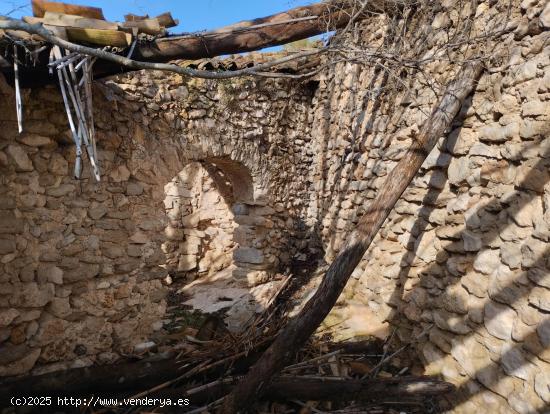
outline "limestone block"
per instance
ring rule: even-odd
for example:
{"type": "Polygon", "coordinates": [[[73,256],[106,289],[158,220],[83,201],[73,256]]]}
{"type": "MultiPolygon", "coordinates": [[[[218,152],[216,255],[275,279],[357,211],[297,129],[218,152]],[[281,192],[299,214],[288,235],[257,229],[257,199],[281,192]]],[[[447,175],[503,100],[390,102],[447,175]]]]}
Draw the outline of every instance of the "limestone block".
{"type": "Polygon", "coordinates": [[[461,283],[469,293],[478,297],[478,298],[482,298],[486,297],[488,289],[489,283],[489,279],[484,275],[477,273],[473,272],[469,272],[461,278],[461,283]]]}
{"type": "Polygon", "coordinates": [[[538,287],[533,288],[529,296],[529,302],[534,306],[541,310],[546,312],[550,312],[550,288],[540,287],[536,286],[538,287]]]}
{"type": "MultiPolygon", "coordinates": [[[[545,403],[550,403],[550,370],[544,370],[540,372],[535,376],[534,385],[535,391],[545,403]]],[[[549,20],[549,25],[546,27],[550,27],[550,22],[549,20]]],[[[546,8],[550,11],[549,7],[546,8]]],[[[550,20],[550,15],[548,19],[550,20]]]]}
{"type": "Polygon", "coordinates": [[[184,233],[183,229],[175,228],[171,226],[167,226],[169,227],[166,227],[164,232],[166,236],[167,239],[173,241],[179,241],[184,239],[184,233]]]}
{"type": "Polygon", "coordinates": [[[35,134],[30,134],[24,133],[17,137],[17,142],[18,141],[28,146],[35,147],[44,147],[49,146],[51,147],[56,145],[54,140],[48,137],[35,134]]]}
{"type": "Polygon", "coordinates": [[[52,300],[55,294],[54,285],[50,283],[39,285],[35,283],[24,283],[17,285],[9,300],[12,306],[23,307],[34,307],[38,308],[44,306],[52,300]]]}
{"type": "Polygon", "coordinates": [[[547,132],[547,122],[539,120],[532,119],[526,118],[528,119],[524,119],[520,127],[520,137],[525,140],[533,140],[536,136],[543,135],[547,132]]]}
{"type": "Polygon", "coordinates": [[[14,240],[8,239],[0,239],[0,255],[3,255],[11,253],[16,251],[16,243],[14,240]]]}
{"type": "Polygon", "coordinates": [[[197,266],[197,256],[195,255],[181,255],[179,256],[178,267],[178,271],[189,271],[195,269],[197,266]]]}
{"type": "Polygon", "coordinates": [[[530,117],[538,117],[544,115],[548,115],[550,112],[550,105],[546,102],[542,102],[537,100],[535,101],[531,101],[527,102],[522,105],[522,112],[523,116],[530,117]]]}
{"type": "Polygon", "coordinates": [[[484,322],[488,332],[492,335],[500,339],[506,340],[510,340],[513,327],[514,321],[517,316],[516,312],[510,307],[496,303],[492,301],[488,301],[484,308],[484,322]]]}
{"type": "Polygon", "coordinates": [[[74,282],[88,280],[92,279],[98,275],[101,267],[97,264],[93,264],[81,263],[73,268],[69,268],[64,270],[64,282],[74,282]]]}
{"type": "Polygon", "coordinates": [[[66,196],[70,194],[74,194],[76,189],[77,188],[73,185],[69,184],[63,184],[56,187],[49,188],[46,190],[46,194],[50,196],[55,197],[57,198],[66,196]]]}
{"type": "Polygon", "coordinates": [[[20,314],[20,312],[13,308],[9,308],[11,309],[4,309],[0,310],[0,328],[4,328],[10,325],[20,314]]]}
{"type": "Polygon", "coordinates": [[[92,205],[88,210],[88,216],[94,220],[98,220],[105,216],[108,212],[108,208],[104,205],[102,204],[98,204],[100,205],[92,205]]]}
{"type": "Polygon", "coordinates": [[[536,192],[543,193],[545,184],[550,181],[550,174],[545,166],[536,166],[536,160],[529,160],[518,166],[517,173],[515,181],[515,185],[521,188],[532,190],[536,192]]]}
{"type": "Polygon", "coordinates": [[[539,17],[541,25],[546,29],[550,28],[550,3],[547,3],[540,15],[539,17]]]}
{"type": "Polygon", "coordinates": [[[470,162],[467,157],[462,157],[458,158],[454,158],[452,159],[448,168],[448,179],[450,184],[455,185],[459,185],[465,181],[471,175],[470,162]]]}
{"type": "Polygon", "coordinates": [[[244,263],[257,264],[263,264],[265,259],[263,254],[260,250],[253,248],[248,248],[240,247],[234,251],[233,256],[234,260],[240,262],[244,263]]]}
{"type": "Polygon", "coordinates": [[[534,283],[542,287],[550,289],[550,270],[547,266],[546,268],[534,268],[530,269],[527,273],[528,278],[534,283]]]}
{"type": "Polygon", "coordinates": [[[476,252],[480,250],[482,246],[482,241],[479,235],[467,230],[461,232],[464,245],[464,251],[469,252],[476,252]]]}
{"type": "Polygon", "coordinates": [[[48,168],[49,172],[55,175],[62,176],[68,176],[68,163],[66,159],[62,155],[58,153],[54,153],[50,159],[48,168]]]}
{"type": "Polygon", "coordinates": [[[481,128],[479,132],[479,139],[482,141],[486,141],[494,143],[507,142],[515,137],[519,137],[520,127],[519,123],[511,123],[507,125],[503,126],[496,122],[495,122],[481,128]]]}
{"type": "Polygon", "coordinates": [[[487,249],[480,252],[476,257],[473,264],[474,269],[479,272],[488,275],[490,274],[500,265],[499,252],[496,250],[487,249]]]}
{"type": "Polygon", "coordinates": [[[30,350],[26,347],[26,351],[23,353],[21,358],[15,361],[13,361],[4,365],[0,365],[0,376],[9,376],[20,375],[28,372],[32,369],[39,357],[41,353],[41,349],[34,349],[30,350]]]}
{"type": "Polygon", "coordinates": [[[548,250],[548,245],[544,242],[533,238],[529,238],[521,247],[522,259],[521,263],[524,268],[539,267],[544,267],[545,260],[548,250]]]}
{"type": "Polygon", "coordinates": [[[475,378],[476,374],[492,363],[489,350],[476,339],[476,335],[470,335],[466,337],[460,337],[452,339],[452,345],[451,354],[459,364],[471,378],[475,378]]]}
{"type": "Polygon", "coordinates": [[[502,244],[500,251],[500,256],[503,263],[507,265],[512,269],[516,269],[520,267],[522,259],[521,245],[517,243],[510,242],[502,244]]]}
{"type": "Polygon", "coordinates": [[[21,146],[13,144],[7,147],[6,152],[11,158],[15,165],[16,171],[21,172],[29,172],[34,170],[33,164],[25,151],[21,146]]]}
{"type": "Polygon", "coordinates": [[[450,133],[446,142],[446,151],[454,155],[463,155],[467,154],[470,148],[474,143],[478,142],[478,137],[477,133],[473,130],[469,128],[457,128],[450,133]]]}
{"type": "Polygon", "coordinates": [[[524,380],[528,381],[532,379],[533,369],[534,368],[528,361],[524,353],[519,347],[514,344],[506,343],[503,347],[500,361],[504,370],[508,375],[512,375],[524,380]]]}
{"type": "Polygon", "coordinates": [[[110,176],[112,181],[116,183],[123,182],[127,182],[130,177],[130,172],[127,167],[124,164],[117,167],[111,171],[110,176]]]}
{"type": "Polygon", "coordinates": [[[140,183],[136,182],[129,182],[126,187],[126,195],[133,196],[138,196],[142,194],[143,194],[144,190],[143,186],[140,183]]]}
{"type": "Polygon", "coordinates": [[[458,315],[454,313],[448,312],[441,309],[433,313],[434,321],[439,328],[443,330],[452,332],[458,334],[466,334],[471,332],[471,328],[467,324],[463,315],[458,315]]]}
{"type": "Polygon", "coordinates": [[[53,283],[57,285],[63,285],[63,270],[56,266],[44,264],[40,264],[37,269],[37,281],[40,283],[45,283],[49,282],[53,283]]]}
{"type": "Polygon", "coordinates": [[[181,223],[183,227],[190,228],[195,228],[198,226],[199,222],[201,219],[202,210],[196,212],[186,216],[181,217],[181,223]]]}

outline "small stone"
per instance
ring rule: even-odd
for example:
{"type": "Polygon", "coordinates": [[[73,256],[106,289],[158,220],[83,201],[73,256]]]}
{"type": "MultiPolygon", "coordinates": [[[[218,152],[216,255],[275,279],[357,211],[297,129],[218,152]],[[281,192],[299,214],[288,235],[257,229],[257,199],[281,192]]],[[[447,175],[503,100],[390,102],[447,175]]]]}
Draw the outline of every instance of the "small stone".
{"type": "Polygon", "coordinates": [[[500,252],[500,256],[503,263],[507,265],[512,269],[520,268],[522,259],[521,246],[516,243],[504,243],[501,247],[500,252]]]}
{"type": "Polygon", "coordinates": [[[197,119],[205,117],[207,113],[206,110],[202,109],[194,109],[196,110],[191,110],[188,115],[189,119],[197,119]]]}
{"type": "Polygon", "coordinates": [[[13,161],[15,163],[16,171],[21,172],[29,172],[34,170],[33,164],[27,154],[20,145],[9,145],[6,151],[13,161]]]}
{"type": "Polygon", "coordinates": [[[487,141],[497,143],[501,142],[505,142],[519,135],[519,131],[520,127],[518,123],[514,122],[509,124],[505,126],[500,125],[499,123],[495,122],[481,128],[480,131],[480,141],[487,141]]]}
{"type": "Polygon", "coordinates": [[[48,137],[43,136],[34,134],[23,134],[17,138],[18,141],[26,145],[34,147],[53,146],[55,145],[55,141],[48,137]]]}
{"type": "Polygon", "coordinates": [[[434,321],[439,328],[443,330],[452,332],[458,334],[466,334],[472,331],[465,321],[466,317],[463,315],[459,315],[445,311],[441,309],[433,313],[434,321]]]}
{"type": "Polygon", "coordinates": [[[49,282],[53,283],[57,285],[63,285],[63,270],[56,266],[48,265],[41,265],[37,268],[37,279],[39,283],[45,283],[49,282]]]}
{"type": "Polygon", "coordinates": [[[496,147],[489,146],[483,143],[479,142],[475,144],[470,148],[469,156],[480,156],[488,158],[494,158],[498,159],[501,158],[500,153],[500,148],[496,147]]]}
{"type": "Polygon", "coordinates": [[[126,166],[127,165],[120,165],[110,173],[110,176],[113,182],[123,182],[127,181],[130,177],[130,172],[126,166]]]}
{"type": "Polygon", "coordinates": [[[482,241],[480,236],[469,231],[465,229],[462,233],[462,237],[464,244],[464,250],[467,252],[476,252],[480,250],[482,246],[482,241]]]}
{"type": "Polygon", "coordinates": [[[2,328],[6,327],[10,325],[12,321],[20,315],[19,311],[13,308],[8,309],[0,311],[0,328],[2,328]]]}
{"type": "Polygon", "coordinates": [[[478,273],[470,272],[461,278],[461,283],[469,293],[476,296],[480,298],[486,297],[489,283],[487,276],[478,273]]]}
{"type": "Polygon", "coordinates": [[[500,339],[507,340],[511,340],[511,337],[514,321],[517,315],[513,309],[507,306],[496,303],[492,301],[488,301],[484,308],[484,324],[490,334],[500,339]]]}
{"type": "Polygon", "coordinates": [[[139,183],[133,182],[131,182],[127,184],[126,190],[126,194],[132,196],[138,196],[142,194],[144,190],[143,186],[139,183]]]}
{"type": "Polygon", "coordinates": [[[550,174],[547,168],[541,167],[537,169],[536,164],[532,162],[537,160],[530,160],[517,167],[517,175],[515,181],[516,186],[537,192],[543,193],[545,184],[550,180],[550,174]]]}
{"type": "Polygon", "coordinates": [[[519,347],[511,344],[505,344],[502,349],[501,359],[501,363],[504,370],[508,375],[512,375],[517,377],[526,381],[530,381],[529,365],[528,361],[519,347]]]}
{"type": "Polygon", "coordinates": [[[57,187],[46,189],[46,194],[53,197],[63,197],[75,192],[75,186],[70,184],[63,184],[57,187]]]}
{"type": "Polygon", "coordinates": [[[474,261],[473,266],[475,270],[481,273],[488,275],[490,274],[500,265],[499,252],[495,250],[488,249],[481,252],[477,255],[474,261]]]}
{"type": "Polygon", "coordinates": [[[550,312],[550,289],[543,287],[536,286],[538,287],[533,288],[529,297],[529,301],[532,305],[541,310],[546,312],[550,312]]]}
{"type": "Polygon", "coordinates": [[[547,3],[545,7],[541,13],[539,17],[540,22],[543,27],[547,29],[550,28],[550,3],[547,3]]]}
{"type": "Polygon", "coordinates": [[[0,365],[0,376],[13,376],[22,374],[26,373],[32,369],[39,357],[41,353],[41,349],[31,349],[33,350],[28,350],[23,354],[22,358],[4,365],[0,365]]]}
{"type": "Polygon", "coordinates": [[[104,205],[97,205],[94,207],[90,207],[88,211],[88,216],[94,220],[98,220],[105,216],[107,214],[108,210],[104,205]]]}
{"type": "MultiPolygon", "coordinates": [[[[535,383],[534,385],[535,391],[543,401],[550,404],[550,370],[545,370],[538,373],[535,377],[535,383]]],[[[548,6],[547,8],[550,10],[550,8],[548,6]]],[[[546,27],[550,27],[550,25],[546,27]]],[[[550,20],[550,15],[549,18],[550,20]]]]}
{"type": "Polygon", "coordinates": [[[548,317],[543,320],[537,325],[537,333],[540,339],[542,345],[547,348],[550,347],[550,320],[548,317]]]}
{"type": "Polygon", "coordinates": [[[16,244],[14,240],[2,239],[0,239],[0,255],[3,255],[11,253],[16,251],[16,244]]]}
{"type": "Polygon", "coordinates": [[[129,239],[131,243],[138,244],[145,244],[149,242],[149,238],[146,233],[142,232],[138,230],[138,231],[133,234],[129,239]]]}
{"type": "Polygon", "coordinates": [[[531,268],[527,273],[529,279],[534,283],[540,286],[550,289],[550,272],[545,269],[537,268],[531,268]]]}
{"type": "Polygon", "coordinates": [[[182,255],[179,257],[178,266],[178,271],[183,272],[189,271],[195,269],[197,266],[197,256],[195,255],[182,255]]]}
{"type": "Polygon", "coordinates": [[[550,106],[546,102],[536,101],[528,101],[522,105],[522,112],[523,116],[531,117],[535,117],[543,115],[547,115],[550,111],[550,106]]]}
{"type": "Polygon", "coordinates": [[[462,157],[458,158],[454,158],[452,159],[448,168],[448,179],[450,184],[455,185],[459,185],[463,183],[471,174],[469,159],[466,157],[462,157]]]}
{"type": "Polygon", "coordinates": [[[68,176],[68,163],[66,159],[60,154],[54,153],[51,158],[48,168],[51,173],[55,175],[62,176],[68,176]]]}
{"type": "Polygon", "coordinates": [[[236,250],[235,251],[233,256],[235,261],[244,263],[257,264],[263,264],[265,259],[263,254],[260,250],[253,248],[245,248],[241,247],[236,250]]]}

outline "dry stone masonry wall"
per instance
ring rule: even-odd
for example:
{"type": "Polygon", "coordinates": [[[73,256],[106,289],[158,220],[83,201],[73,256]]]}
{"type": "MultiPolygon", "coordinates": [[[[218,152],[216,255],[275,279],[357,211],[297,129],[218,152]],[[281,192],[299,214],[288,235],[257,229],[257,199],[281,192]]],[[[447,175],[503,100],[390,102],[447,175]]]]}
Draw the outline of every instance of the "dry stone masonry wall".
{"type": "MultiPolygon", "coordinates": [[[[187,80],[164,73],[133,73],[96,84],[94,102],[103,182],[95,183],[87,171],[80,182],[70,178],[75,156],[59,94],[54,87],[25,92],[25,133],[18,136],[12,91],[0,83],[3,96],[0,106],[0,376],[111,362],[162,329],[166,311],[167,278],[193,273],[194,286],[215,273],[229,275],[233,283],[223,288],[199,287],[188,303],[199,303],[209,296],[241,295],[243,290],[258,298],[275,285],[269,280],[293,260],[311,257],[322,247],[327,263],[333,259],[394,166],[412,142],[437,99],[435,92],[455,75],[460,63],[437,59],[426,66],[430,76],[400,74],[399,81],[378,68],[341,62],[311,82],[237,80],[218,82],[187,80]]],[[[412,342],[423,373],[439,375],[459,387],[447,405],[453,412],[540,413],[550,404],[550,14],[550,6],[535,0],[511,3],[510,19],[519,26],[491,44],[496,57],[446,136],[442,138],[397,205],[358,268],[326,325],[340,323],[338,335],[350,339],[372,334],[384,337],[394,327],[401,343],[412,342]]],[[[507,12],[508,1],[480,2],[475,10],[445,1],[433,20],[410,35],[425,34],[425,51],[446,40],[462,14],[477,16],[477,33],[507,12]]],[[[388,20],[373,15],[355,41],[363,45],[380,45],[386,38],[388,20]]],[[[228,324],[239,328],[238,316],[228,324]]]]}
{"type": "MultiPolygon", "coordinates": [[[[459,388],[446,407],[455,412],[528,413],[547,412],[550,402],[550,41],[547,2],[514,2],[511,19],[521,23],[515,33],[507,34],[491,47],[502,57],[497,69],[484,74],[474,95],[469,98],[448,135],[442,138],[395,208],[354,274],[338,306],[325,321],[325,326],[337,326],[340,339],[385,332],[388,337],[394,327],[402,343],[413,342],[426,374],[439,375],[459,388]]],[[[322,77],[313,109],[312,144],[317,155],[310,180],[314,187],[307,222],[319,228],[328,262],[335,257],[388,174],[412,142],[437,99],[422,75],[400,78],[401,87],[392,89],[392,79],[383,72],[344,62],[322,77]]],[[[378,15],[366,24],[361,44],[377,46],[385,36],[386,20],[378,15]]],[[[436,61],[427,69],[434,84],[445,85],[458,66],[452,62],[436,61]]],[[[508,2],[480,2],[476,14],[486,26],[506,9],[508,2]]],[[[432,29],[456,25],[458,15],[452,1],[432,22],[432,29]]],[[[437,44],[435,29],[425,42],[437,44]]]]}
{"type": "Polygon", "coordinates": [[[235,284],[245,288],[269,281],[273,274],[291,259],[290,254],[306,236],[299,224],[304,206],[300,196],[304,191],[303,184],[287,177],[304,176],[308,168],[297,161],[308,158],[301,145],[293,143],[295,136],[304,136],[312,93],[290,83],[242,81],[223,83],[187,81],[161,73],[135,73],[97,84],[94,93],[95,117],[103,181],[96,183],[85,169],[82,181],[73,180],[74,154],[60,94],[53,86],[25,92],[25,133],[17,134],[12,90],[3,84],[0,117],[0,375],[4,376],[112,362],[162,328],[166,307],[166,276],[175,271],[196,270],[199,277],[215,269],[230,268],[235,284]]]}

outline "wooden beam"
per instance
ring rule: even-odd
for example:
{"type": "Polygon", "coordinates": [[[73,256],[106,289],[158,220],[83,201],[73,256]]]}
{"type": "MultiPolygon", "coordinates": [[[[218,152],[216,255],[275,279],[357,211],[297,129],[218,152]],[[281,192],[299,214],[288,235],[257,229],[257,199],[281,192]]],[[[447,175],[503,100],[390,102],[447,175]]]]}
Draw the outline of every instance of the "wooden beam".
{"type": "Polygon", "coordinates": [[[104,20],[104,16],[101,8],[86,6],[82,6],[71,4],[41,0],[32,0],[32,9],[35,17],[44,17],[45,12],[54,12],[80,16],[90,18],[104,20]]]}
{"type": "Polygon", "coordinates": [[[350,2],[341,0],[318,3],[308,6],[300,7],[266,17],[241,22],[202,34],[192,34],[183,36],[158,39],[153,43],[140,46],[137,51],[142,60],[159,62],[177,59],[194,59],[209,58],[222,55],[254,51],[264,48],[284,44],[341,28],[349,22],[352,6],[350,2]]]}
{"type": "MultiPolygon", "coordinates": [[[[287,11],[262,18],[241,22],[209,32],[161,38],[148,43],[138,44],[133,53],[132,58],[137,61],[162,63],[177,59],[186,59],[191,60],[252,51],[295,41],[345,27],[356,10],[357,4],[351,0],[332,0],[324,2],[316,3],[309,6],[295,8],[287,11]]],[[[48,53],[42,53],[39,62],[35,67],[21,68],[21,80],[23,87],[31,87],[55,82],[55,78],[49,76],[47,68],[48,53]]],[[[133,70],[120,64],[98,60],[94,66],[94,77],[99,78],[133,70]]],[[[383,12],[392,13],[400,5],[400,0],[368,0],[365,12],[383,12]]],[[[7,79],[12,80],[14,75],[8,69],[4,71],[7,79]]]]}
{"type": "Polygon", "coordinates": [[[449,83],[443,96],[434,109],[411,146],[387,177],[375,198],[368,206],[366,211],[339,254],[328,269],[318,289],[299,314],[294,317],[281,331],[274,342],[233,391],[225,400],[223,412],[236,412],[250,405],[257,398],[261,396],[272,379],[291,359],[315,331],[331,310],[344,288],[353,271],[359,263],[384,222],[402,195],[441,136],[448,130],[461,107],[463,100],[473,91],[482,72],[482,65],[478,60],[474,63],[465,65],[454,80],[449,83]]]}

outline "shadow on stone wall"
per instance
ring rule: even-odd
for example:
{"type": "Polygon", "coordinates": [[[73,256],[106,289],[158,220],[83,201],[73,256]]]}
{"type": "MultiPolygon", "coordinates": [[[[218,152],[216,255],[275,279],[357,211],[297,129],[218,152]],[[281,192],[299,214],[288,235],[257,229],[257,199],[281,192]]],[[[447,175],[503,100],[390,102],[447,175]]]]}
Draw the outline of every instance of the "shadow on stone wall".
{"type": "MultiPolygon", "coordinates": [[[[489,291],[484,303],[475,308],[468,305],[464,320],[458,321],[447,318],[451,314],[434,309],[434,325],[457,334],[453,339],[438,329],[430,331],[430,341],[447,347],[455,359],[459,360],[468,377],[461,376],[458,372],[448,376],[460,384],[456,392],[449,399],[449,409],[453,409],[467,402],[483,390],[483,386],[506,399],[519,412],[546,412],[550,405],[546,405],[541,411],[529,404],[529,398],[525,398],[511,379],[516,377],[527,381],[532,374],[526,369],[536,358],[543,357],[547,360],[550,347],[550,319],[543,319],[538,324],[534,323],[529,331],[516,332],[513,319],[516,313],[512,306],[522,299],[530,298],[537,300],[536,296],[537,268],[541,269],[540,277],[544,277],[543,272],[550,254],[550,249],[546,249],[535,258],[528,269],[499,285],[498,289],[489,291]],[[475,340],[476,333],[484,336],[479,329],[472,329],[465,321],[473,318],[476,324],[484,324],[491,334],[507,341],[503,346],[511,345],[502,352],[499,359],[490,358],[486,351],[476,352],[482,345],[475,340]]],[[[441,271],[437,262],[422,268],[419,283],[409,291],[404,290],[411,268],[406,254],[400,264],[401,270],[396,280],[396,287],[388,303],[396,307],[389,319],[392,326],[410,326],[412,322],[403,315],[403,298],[405,294],[414,301],[417,287],[429,286],[431,275],[441,271]]],[[[407,252],[416,255],[419,244],[428,225],[428,221],[423,219],[436,209],[434,202],[442,190],[430,186],[420,206],[420,218],[415,223],[407,246],[415,246],[407,252]]],[[[464,275],[475,266],[476,251],[469,255],[462,255],[460,276],[456,277],[439,278],[444,284],[446,304],[461,303],[464,298],[452,295],[452,287],[460,284],[464,275]]],[[[508,200],[493,199],[476,210],[490,212],[496,217],[510,206],[505,202],[520,202],[514,205],[518,211],[540,194],[532,191],[522,191],[523,197],[512,197],[508,200]]],[[[525,183],[535,180],[539,181],[550,153],[549,148],[516,187],[529,188],[525,183]]],[[[509,222],[496,219],[489,239],[484,240],[484,246],[499,237],[508,226],[509,222]]],[[[446,247],[449,251],[462,250],[465,229],[446,237],[454,241],[446,247]]],[[[423,355],[430,365],[436,365],[447,356],[433,348],[423,355]]],[[[535,385],[541,393],[546,393],[548,373],[540,372],[540,379],[535,379],[535,385]]],[[[445,374],[453,373],[454,369],[441,369],[445,374]]],[[[548,181],[548,175],[546,181],[538,183],[541,189],[548,181]]],[[[541,134],[546,135],[550,132],[549,128],[541,134]]],[[[444,307],[441,302],[435,307],[444,307]]],[[[534,391],[525,389],[526,394],[534,391]]],[[[488,171],[489,174],[499,171],[488,171]]]]}

